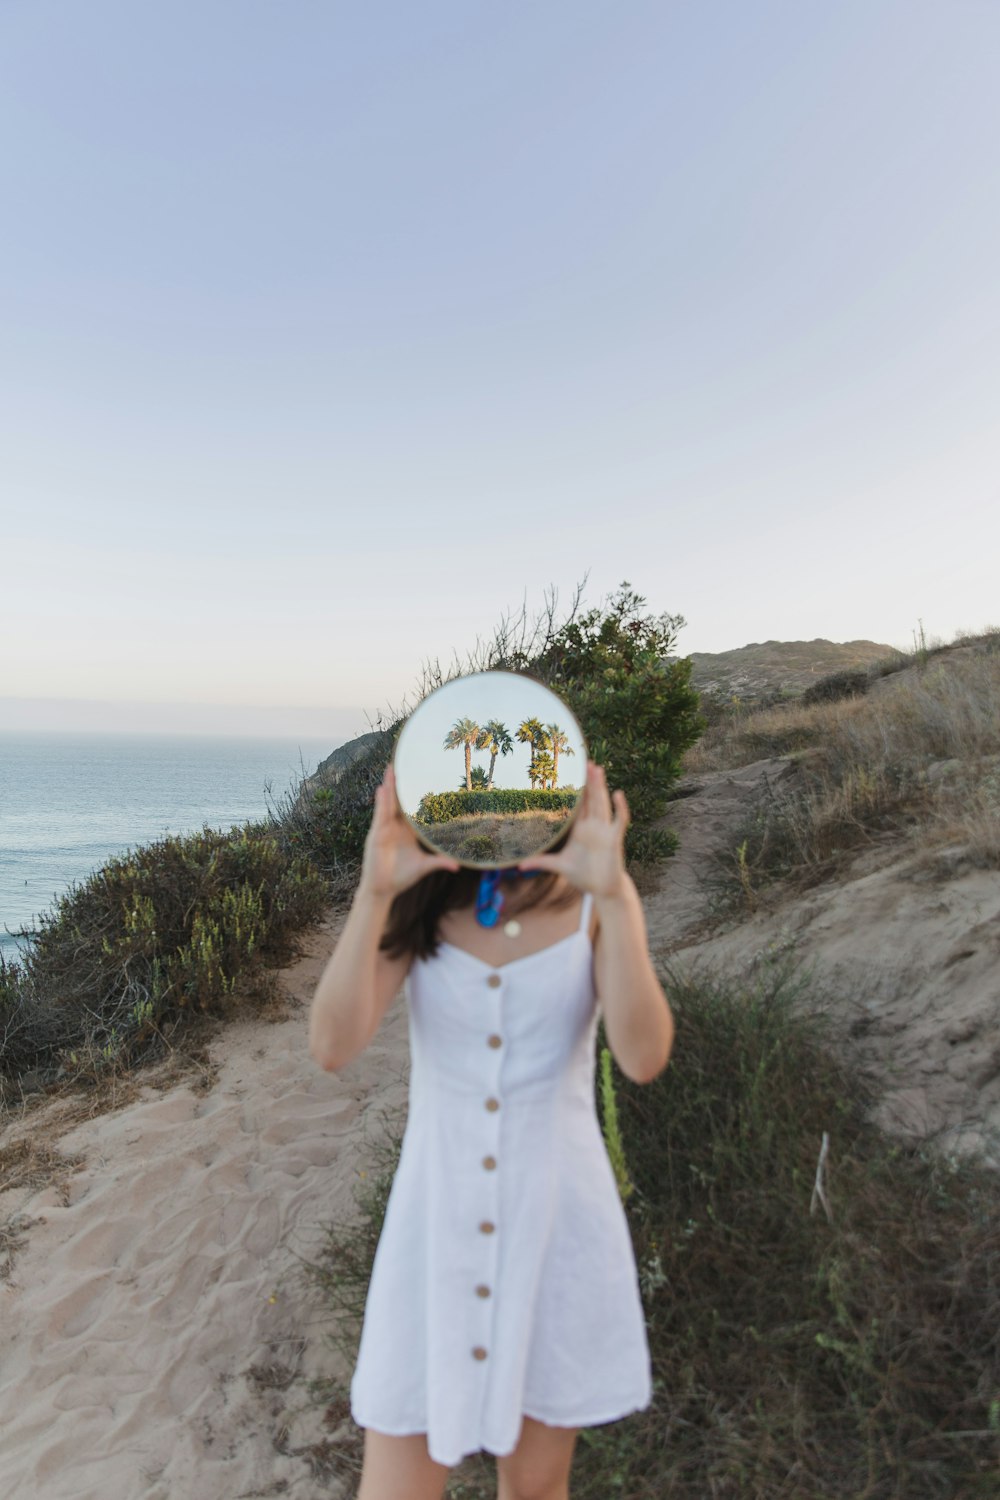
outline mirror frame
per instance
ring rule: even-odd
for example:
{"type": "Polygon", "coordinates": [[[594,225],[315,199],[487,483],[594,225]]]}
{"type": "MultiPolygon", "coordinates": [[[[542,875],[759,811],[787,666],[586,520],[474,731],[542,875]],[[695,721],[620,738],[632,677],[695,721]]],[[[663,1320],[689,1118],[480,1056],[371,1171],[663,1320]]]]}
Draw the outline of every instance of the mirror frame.
{"type": "MultiPolygon", "coordinates": [[[[516,870],[521,859],[529,859],[549,851],[572,827],[580,811],[586,783],[586,770],[591,758],[585,735],[575,713],[553,688],[530,674],[498,668],[463,674],[448,679],[422,698],[407,717],[397,734],[390,763],[395,775],[397,758],[403,737],[413,718],[425,703],[437,694],[456,683],[476,677],[493,676],[506,676],[533,683],[554,697],[571,720],[580,740],[583,750],[582,768],[583,774],[580,792],[567,820],[544,846],[507,863],[483,862],[452,855],[463,868],[485,871],[516,870]]],[[[397,778],[396,802],[402,815],[423,848],[434,854],[445,852],[430,843],[425,833],[418,827],[402,805],[398,792],[397,778]]]]}

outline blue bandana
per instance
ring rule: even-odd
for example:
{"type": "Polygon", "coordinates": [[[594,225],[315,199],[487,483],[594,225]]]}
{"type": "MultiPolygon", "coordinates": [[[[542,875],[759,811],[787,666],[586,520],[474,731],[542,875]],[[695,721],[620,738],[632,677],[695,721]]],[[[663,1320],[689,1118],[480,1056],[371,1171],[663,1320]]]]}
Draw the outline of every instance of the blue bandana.
{"type": "Polygon", "coordinates": [[[504,895],[500,882],[503,877],[523,879],[541,875],[544,871],[503,871],[498,869],[484,871],[480,880],[477,896],[475,913],[477,922],[484,927],[491,928],[498,923],[504,902],[504,895]]]}

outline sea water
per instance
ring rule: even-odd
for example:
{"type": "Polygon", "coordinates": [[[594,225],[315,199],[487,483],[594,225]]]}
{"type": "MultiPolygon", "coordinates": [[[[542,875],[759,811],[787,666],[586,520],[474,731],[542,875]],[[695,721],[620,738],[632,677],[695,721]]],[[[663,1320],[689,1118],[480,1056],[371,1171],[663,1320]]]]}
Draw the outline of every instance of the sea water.
{"type": "Polygon", "coordinates": [[[336,747],[329,741],[142,734],[15,733],[0,733],[0,953],[12,960],[24,941],[16,936],[71,886],[116,855],[171,834],[191,833],[206,827],[224,829],[262,818],[336,747]]]}

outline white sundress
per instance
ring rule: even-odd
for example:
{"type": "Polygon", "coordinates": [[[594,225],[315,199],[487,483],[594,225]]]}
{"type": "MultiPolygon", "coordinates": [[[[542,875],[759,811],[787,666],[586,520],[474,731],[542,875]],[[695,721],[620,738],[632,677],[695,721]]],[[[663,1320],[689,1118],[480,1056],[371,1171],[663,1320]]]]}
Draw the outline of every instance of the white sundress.
{"type": "Polygon", "coordinates": [[[587,893],[578,930],[549,947],[497,967],[445,942],[433,958],[415,960],[406,979],[411,1058],[408,1119],[372,1272],[351,1396],[352,1417],[359,1425],[392,1435],[426,1433],[430,1458],[449,1467],[480,1449],[502,1456],[516,1448],[524,1414],[554,1426],[589,1427],[646,1407],[651,1399],[650,1359],[631,1237],[598,1121],[593,1085],[598,1004],[594,988],[587,893]]]}

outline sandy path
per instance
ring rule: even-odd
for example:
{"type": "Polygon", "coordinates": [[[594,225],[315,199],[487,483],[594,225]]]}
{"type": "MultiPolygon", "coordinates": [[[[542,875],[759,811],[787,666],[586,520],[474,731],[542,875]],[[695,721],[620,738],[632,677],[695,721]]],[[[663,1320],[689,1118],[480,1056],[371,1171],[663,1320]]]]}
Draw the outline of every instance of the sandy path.
{"type": "Polygon", "coordinates": [[[321,1298],[302,1275],[298,1256],[309,1257],[319,1243],[318,1226],[353,1212],[355,1186],[386,1112],[405,1105],[406,1011],[398,1000],[368,1052],[339,1075],[323,1074],[307,1055],[306,1002],[333,939],[329,928],[310,939],[311,954],[282,976],[295,1008],[288,1020],[233,1022],[210,1044],[220,1075],[208,1094],[186,1085],[161,1093],[145,1087],[137,1103],[95,1118],[62,1137],[59,1149],[83,1154],[84,1165],[61,1191],[53,1186],[0,1205],[5,1214],[18,1209],[36,1220],[0,1294],[0,1493],[24,1500],[225,1500],[230,1497],[339,1495],[344,1489],[316,1478],[305,1449],[323,1435],[322,1409],[309,1402],[303,1380],[335,1370],[321,1298]]]}

